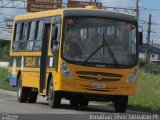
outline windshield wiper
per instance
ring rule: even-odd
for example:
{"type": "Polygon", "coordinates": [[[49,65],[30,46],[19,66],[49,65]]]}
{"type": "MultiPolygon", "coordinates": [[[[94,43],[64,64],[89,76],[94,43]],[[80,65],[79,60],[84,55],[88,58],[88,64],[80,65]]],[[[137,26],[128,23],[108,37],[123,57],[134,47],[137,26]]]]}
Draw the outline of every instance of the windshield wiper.
{"type": "Polygon", "coordinates": [[[101,45],[94,51],[89,55],[90,56],[86,58],[82,64],[83,65],[94,55],[103,47],[103,55],[104,53],[104,45],[108,51],[109,54],[113,60],[115,65],[116,65],[117,69],[119,66],[118,62],[109,44],[107,40],[104,39],[104,32],[103,34],[103,41],[102,45],[101,45]]]}
{"type": "Polygon", "coordinates": [[[89,57],[86,58],[82,64],[83,65],[95,54],[104,46],[103,44],[99,46],[96,50],[91,53],[89,57]]]}
{"type": "Polygon", "coordinates": [[[104,32],[103,34],[103,38],[104,44],[106,48],[108,51],[108,52],[113,60],[117,68],[119,67],[118,61],[117,60],[109,44],[107,40],[104,39],[104,32]]]}

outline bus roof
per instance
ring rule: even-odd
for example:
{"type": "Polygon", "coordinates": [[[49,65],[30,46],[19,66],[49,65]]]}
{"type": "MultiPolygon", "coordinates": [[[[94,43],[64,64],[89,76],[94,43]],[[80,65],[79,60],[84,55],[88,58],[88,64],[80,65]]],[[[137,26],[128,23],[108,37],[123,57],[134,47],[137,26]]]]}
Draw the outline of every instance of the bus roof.
{"type": "Polygon", "coordinates": [[[95,10],[91,10],[81,9],[77,10],[71,9],[73,10],[65,10],[64,15],[66,17],[72,16],[73,18],[73,16],[78,17],[78,16],[83,17],[87,16],[92,17],[98,17],[112,19],[120,20],[129,21],[136,22],[137,20],[135,16],[130,15],[122,13],[115,12],[111,11],[101,10],[97,10],[93,9],[95,10]]]}
{"type": "Polygon", "coordinates": [[[80,8],[62,8],[64,9],[59,9],[44,11],[32,13],[25,14],[21,15],[17,15],[15,18],[16,21],[23,20],[38,18],[51,16],[58,15],[62,15],[64,12],[64,16],[81,16],[98,17],[105,17],[113,19],[117,19],[129,21],[136,21],[136,17],[132,15],[121,13],[116,12],[112,11],[105,10],[101,9],[96,9],[80,8]]]}
{"type": "Polygon", "coordinates": [[[38,12],[32,13],[30,13],[19,15],[18,14],[15,18],[16,21],[20,20],[24,20],[38,18],[51,16],[55,15],[59,15],[63,14],[64,9],[56,9],[54,10],[50,10],[38,12]]]}

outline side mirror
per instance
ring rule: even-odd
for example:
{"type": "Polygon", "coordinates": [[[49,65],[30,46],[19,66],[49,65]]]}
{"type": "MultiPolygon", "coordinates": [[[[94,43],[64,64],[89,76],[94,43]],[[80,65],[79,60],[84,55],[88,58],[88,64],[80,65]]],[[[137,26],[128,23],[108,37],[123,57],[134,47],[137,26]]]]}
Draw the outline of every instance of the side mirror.
{"type": "Polygon", "coordinates": [[[139,41],[139,45],[142,46],[143,42],[143,32],[139,32],[138,35],[139,41]]]}
{"type": "Polygon", "coordinates": [[[53,51],[57,50],[58,46],[57,48],[58,43],[57,38],[58,31],[58,27],[57,26],[53,26],[52,29],[52,33],[51,46],[52,51],[53,51]]]}

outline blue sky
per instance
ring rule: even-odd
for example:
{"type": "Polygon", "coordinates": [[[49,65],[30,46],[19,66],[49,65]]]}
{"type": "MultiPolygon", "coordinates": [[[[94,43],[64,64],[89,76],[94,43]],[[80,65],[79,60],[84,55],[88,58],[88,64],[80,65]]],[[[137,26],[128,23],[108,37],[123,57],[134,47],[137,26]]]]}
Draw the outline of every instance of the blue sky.
{"type": "MultiPolygon", "coordinates": [[[[149,14],[152,14],[152,23],[153,21],[152,27],[151,40],[154,40],[154,42],[160,42],[160,0],[139,0],[140,12],[140,18],[139,23],[144,29],[144,41],[146,41],[147,27],[147,25],[149,14]]],[[[103,6],[112,7],[129,8],[130,8],[134,9],[136,6],[136,0],[96,0],[103,3],[103,6]]],[[[14,17],[15,15],[20,14],[26,13],[26,10],[24,9],[12,9],[0,8],[0,27],[4,26],[6,24],[4,23],[3,22],[3,18],[6,17],[14,17]]],[[[66,2],[66,0],[63,0],[63,2],[66,2]]],[[[83,0],[86,1],[90,1],[88,0],[83,0]]]]}
{"type": "MultiPolygon", "coordinates": [[[[149,14],[152,14],[152,23],[153,23],[151,27],[152,29],[151,38],[155,43],[160,42],[160,0],[139,0],[140,13],[140,17],[139,22],[140,26],[143,26],[144,32],[144,41],[146,41],[146,40],[148,27],[147,22],[148,24],[149,14]]],[[[136,8],[136,1],[138,0],[98,0],[100,1],[104,1],[102,2],[106,5],[105,6],[113,7],[114,5],[114,7],[131,8],[136,8]]]]}

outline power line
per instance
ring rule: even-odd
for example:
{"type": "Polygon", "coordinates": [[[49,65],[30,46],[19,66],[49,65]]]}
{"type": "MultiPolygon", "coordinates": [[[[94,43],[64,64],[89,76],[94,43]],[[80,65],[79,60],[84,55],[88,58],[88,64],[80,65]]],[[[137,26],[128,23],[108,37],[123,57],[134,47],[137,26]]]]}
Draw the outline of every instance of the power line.
{"type": "Polygon", "coordinates": [[[152,23],[152,25],[155,25],[160,26],[160,24],[158,23],[154,23],[156,22],[152,23]]]}
{"type": "Polygon", "coordinates": [[[0,3],[0,8],[13,8],[22,9],[26,9],[26,2],[28,1],[24,0],[11,0],[7,1],[5,0],[1,0],[0,3]]]}
{"type": "Polygon", "coordinates": [[[0,13],[0,15],[8,16],[13,17],[14,17],[14,16],[2,13],[0,13]]]}
{"type": "Polygon", "coordinates": [[[152,11],[160,11],[160,9],[154,9],[150,8],[140,7],[140,9],[152,11]]]}

